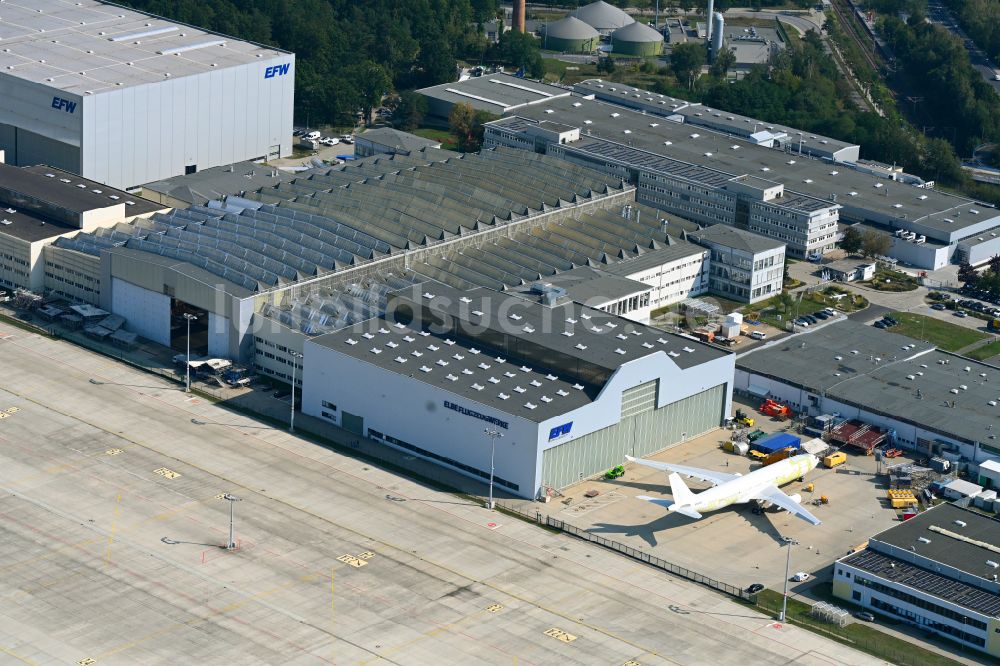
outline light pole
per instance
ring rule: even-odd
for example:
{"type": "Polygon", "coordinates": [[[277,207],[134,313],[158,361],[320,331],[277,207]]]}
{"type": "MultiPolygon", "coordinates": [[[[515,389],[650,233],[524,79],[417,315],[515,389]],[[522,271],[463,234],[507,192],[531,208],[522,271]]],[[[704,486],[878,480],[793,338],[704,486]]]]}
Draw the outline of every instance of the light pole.
{"type": "Polygon", "coordinates": [[[784,537],[784,541],[786,546],[786,563],[784,589],[783,598],[782,609],[778,619],[780,622],[784,622],[786,617],[788,592],[788,585],[790,565],[790,557],[791,547],[794,545],[798,545],[799,542],[789,537],[784,537]]]}
{"type": "Polygon", "coordinates": [[[226,547],[227,550],[232,550],[236,548],[236,544],[234,536],[234,507],[236,502],[243,501],[229,493],[223,494],[223,499],[224,499],[230,502],[230,512],[229,535],[226,547]]]}
{"type": "Polygon", "coordinates": [[[298,360],[303,358],[303,355],[293,351],[290,354],[292,361],[291,401],[290,420],[290,431],[294,432],[295,400],[295,371],[298,360]]]}
{"type": "Polygon", "coordinates": [[[183,316],[186,320],[187,326],[187,338],[186,336],[187,350],[186,377],[186,392],[190,394],[190,338],[191,322],[198,319],[198,316],[188,313],[184,313],[183,316]]]}
{"type": "Polygon", "coordinates": [[[484,434],[491,439],[491,459],[490,470],[489,493],[487,508],[493,511],[494,507],[494,501],[493,497],[495,449],[496,440],[503,437],[504,434],[495,429],[488,428],[484,430],[484,434]]]}

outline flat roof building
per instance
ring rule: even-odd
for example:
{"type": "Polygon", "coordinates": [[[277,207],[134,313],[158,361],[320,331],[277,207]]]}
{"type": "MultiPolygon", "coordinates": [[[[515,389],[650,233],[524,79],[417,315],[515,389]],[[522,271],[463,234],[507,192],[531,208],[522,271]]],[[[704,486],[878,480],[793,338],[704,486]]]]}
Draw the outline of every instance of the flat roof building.
{"type": "Polygon", "coordinates": [[[460,103],[470,104],[475,110],[483,111],[499,116],[529,105],[544,103],[553,98],[567,97],[572,93],[569,89],[500,73],[495,73],[470,78],[460,82],[446,83],[418,90],[428,101],[428,115],[430,119],[446,123],[453,106],[460,103]]]}
{"type": "Polygon", "coordinates": [[[46,247],[59,239],[114,226],[137,218],[149,216],[165,207],[142,198],[45,165],[22,168],[0,163],[0,286],[10,289],[22,289],[40,293],[52,291],[91,301],[99,294],[99,283],[64,272],[65,266],[46,268],[43,256],[46,247]]]}
{"type": "Polygon", "coordinates": [[[379,154],[397,154],[409,155],[428,148],[435,149],[440,149],[442,144],[438,141],[431,140],[417,135],[392,128],[385,127],[381,128],[369,129],[355,137],[355,155],[359,157],[366,157],[379,154]]]}
{"type": "Polygon", "coordinates": [[[5,3],[2,18],[3,48],[0,54],[0,147],[14,165],[49,164],[113,187],[129,189],[147,182],[226,163],[290,155],[294,82],[294,54],[243,41],[116,5],[92,0],[70,3],[59,0],[35,0],[30,3],[5,3]]]}
{"type": "Polygon", "coordinates": [[[870,224],[892,234],[891,256],[921,268],[938,269],[953,261],[979,261],[990,253],[1000,254],[1000,212],[991,206],[936,190],[905,184],[871,172],[861,165],[833,162],[797,154],[797,143],[778,150],[706,128],[638,112],[619,105],[576,96],[551,100],[546,105],[519,109],[514,115],[487,124],[485,145],[505,145],[542,151],[613,173],[638,186],[639,200],[703,224],[728,223],[786,242],[791,257],[831,248],[836,240],[835,222],[870,224]],[[893,235],[897,228],[914,233],[915,239],[893,235]],[[541,131],[548,126],[562,128],[557,132],[541,131]]]}
{"type": "Polygon", "coordinates": [[[348,430],[484,480],[489,479],[491,452],[484,428],[494,429],[504,436],[496,442],[495,475],[498,486],[517,496],[537,498],[608,469],[630,455],[646,455],[717,427],[728,410],[732,357],[729,353],[560,298],[553,301],[480,289],[461,291],[427,281],[390,297],[385,315],[305,342],[303,410],[348,430]],[[330,380],[350,376],[351,382],[330,380]]]}
{"type": "Polygon", "coordinates": [[[997,572],[1000,567],[1000,523],[994,518],[950,504],[941,504],[871,537],[866,548],[840,559],[834,564],[833,594],[895,620],[909,623],[963,645],[996,657],[1000,655],[1000,585],[997,581],[997,572]]]}
{"type": "Polygon", "coordinates": [[[844,419],[855,419],[886,429],[893,444],[928,457],[946,452],[957,454],[974,463],[1000,457],[1000,442],[995,427],[1000,417],[998,402],[999,368],[936,349],[934,345],[850,320],[842,320],[782,339],[743,354],[738,358],[735,385],[737,390],[760,397],[769,396],[789,404],[792,409],[812,415],[839,413],[844,419]]]}
{"type": "Polygon", "coordinates": [[[755,304],[782,292],[784,279],[785,244],[768,238],[732,227],[719,224],[686,235],[688,239],[711,249],[709,276],[709,289],[712,293],[734,300],[755,304]]]}

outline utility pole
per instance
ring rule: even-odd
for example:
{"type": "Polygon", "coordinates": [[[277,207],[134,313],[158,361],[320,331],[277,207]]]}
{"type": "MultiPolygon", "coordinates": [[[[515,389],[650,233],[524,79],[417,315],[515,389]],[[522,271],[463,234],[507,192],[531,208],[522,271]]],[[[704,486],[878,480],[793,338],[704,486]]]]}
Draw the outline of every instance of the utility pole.
{"type": "Polygon", "coordinates": [[[496,440],[503,437],[503,433],[501,433],[497,430],[488,428],[483,432],[491,441],[491,456],[490,469],[489,496],[487,508],[493,511],[494,507],[493,491],[494,485],[495,457],[495,450],[496,440]]]}
{"type": "Polygon", "coordinates": [[[295,376],[296,366],[299,360],[303,358],[303,355],[290,350],[289,354],[291,358],[292,365],[291,394],[290,425],[290,432],[294,432],[295,402],[295,395],[296,381],[295,376]]]}
{"type": "Polygon", "coordinates": [[[786,619],[787,604],[788,592],[788,586],[790,566],[790,558],[791,546],[800,544],[799,542],[789,537],[784,537],[784,539],[786,550],[786,560],[785,577],[782,608],[778,620],[783,623],[786,619]]]}
{"type": "Polygon", "coordinates": [[[188,313],[184,313],[183,316],[186,320],[187,326],[187,331],[186,342],[187,346],[186,379],[186,393],[190,393],[190,345],[191,323],[193,320],[197,320],[198,316],[188,313]]]}
{"type": "Polygon", "coordinates": [[[234,550],[236,547],[234,527],[234,507],[236,502],[243,501],[229,493],[223,494],[223,499],[224,499],[230,502],[230,512],[229,535],[226,547],[227,550],[234,550]]]}

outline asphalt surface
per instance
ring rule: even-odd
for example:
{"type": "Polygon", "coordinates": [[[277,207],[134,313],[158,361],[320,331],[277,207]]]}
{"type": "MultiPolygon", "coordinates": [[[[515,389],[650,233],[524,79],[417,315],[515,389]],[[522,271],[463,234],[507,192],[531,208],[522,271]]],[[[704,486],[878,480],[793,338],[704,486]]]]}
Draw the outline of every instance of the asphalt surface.
{"type": "Polygon", "coordinates": [[[0,323],[0,412],[0,573],[0,663],[53,664],[475,664],[702,664],[716,666],[774,663],[867,665],[881,662],[817,635],[779,623],[702,586],[670,576],[607,549],[550,532],[317,445],[178,389],[177,385],[74,346],[0,323]],[[235,509],[235,549],[228,551],[230,506],[235,509]],[[225,492],[242,501],[231,506],[225,492]]]}

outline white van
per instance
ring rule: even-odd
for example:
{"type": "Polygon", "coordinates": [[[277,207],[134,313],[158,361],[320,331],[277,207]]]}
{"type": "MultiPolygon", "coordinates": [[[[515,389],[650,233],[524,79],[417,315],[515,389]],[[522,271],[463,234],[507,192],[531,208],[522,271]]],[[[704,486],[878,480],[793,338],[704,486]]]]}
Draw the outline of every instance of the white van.
{"type": "Polygon", "coordinates": [[[321,138],[321,133],[318,131],[311,131],[303,137],[307,140],[315,141],[321,138]]]}
{"type": "Polygon", "coordinates": [[[767,337],[764,332],[755,330],[756,331],[751,331],[748,335],[751,339],[758,340],[763,340],[767,337]]]}

